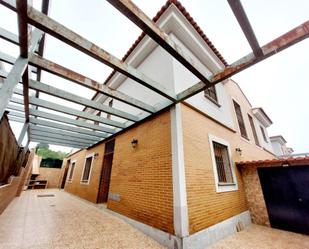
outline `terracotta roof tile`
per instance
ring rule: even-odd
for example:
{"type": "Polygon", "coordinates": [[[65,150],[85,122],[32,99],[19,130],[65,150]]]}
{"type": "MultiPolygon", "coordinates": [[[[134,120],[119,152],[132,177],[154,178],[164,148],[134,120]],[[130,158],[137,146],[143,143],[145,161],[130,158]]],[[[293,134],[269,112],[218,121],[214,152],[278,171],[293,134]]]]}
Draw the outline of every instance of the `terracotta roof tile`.
{"type": "Polygon", "coordinates": [[[238,167],[239,166],[270,166],[270,165],[274,166],[286,164],[293,165],[308,164],[309,166],[309,156],[304,156],[306,157],[294,157],[275,159],[258,160],[250,161],[244,161],[236,163],[238,167]]]}

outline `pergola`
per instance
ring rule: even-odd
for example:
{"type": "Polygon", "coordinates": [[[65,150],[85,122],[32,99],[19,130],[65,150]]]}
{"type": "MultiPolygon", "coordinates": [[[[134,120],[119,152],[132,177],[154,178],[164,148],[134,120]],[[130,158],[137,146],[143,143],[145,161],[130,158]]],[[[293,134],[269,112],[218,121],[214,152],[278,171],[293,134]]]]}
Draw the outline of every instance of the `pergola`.
{"type": "Polygon", "coordinates": [[[281,51],[309,36],[309,21],[306,22],[264,45],[260,46],[244,10],[239,0],[227,0],[253,52],[227,66],[221,71],[214,73],[210,78],[203,74],[194,64],[189,56],[140,9],[131,0],[106,0],[139,27],[160,46],[197,77],[201,81],[189,88],[179,93],[166,89],[162,84],[151,79],[135,68],[117,58],[103,49],[54,20],[48,16],[49,0],[42,0],[42,9],[39,11],[28,5],[26,0],[0,0],[1,4],[17,13],[19,32],[18,36],[0,27],[0,37],[20,47],[20,54],[17,59],[0,51],[0,60],[13,65],[10,72],[0,70],[0,76],[5,79],[0,91],[0,119],[6,110],[10,110],[9,114],[10,120],[24,123],[17,143],[21,144],[26,133],[28,134],[27,147],[30,141],[79,148],[84,148],[109,137],[154,114],[170,107],[180,102],[281,51]],[[50,35],[110,67],[167,99],[158,106],[152,106],[131,96],[96,81],[47,59],[43,57],[45,34],[50,35]],[[58,76],[139,109],[148,113],[141,117],[119,109],[88,99],[40,82],[42,70],[58,76]],[[76,103],[121,118],[131,122],[121,122],[95,115],[89,112],[83,111],[41,99],[39,93],[44,93],[76,103]],[[38,107],[46,108],[57,112],[72,115],[76,119],[41,111],[38,107]],[[28,69],[36,73],[36,79],[30,79],[28,69]],[[29,88],[36,91],[35,96],[29,96],[29,88]],[[13,97],[13,93],[23,96],[23,100],[13,97]],[[20,82],[23,86],[23,91],[16,87],[20,82]],[[87,122],[87,120],[96,121],[93,123],[87,122]]]}

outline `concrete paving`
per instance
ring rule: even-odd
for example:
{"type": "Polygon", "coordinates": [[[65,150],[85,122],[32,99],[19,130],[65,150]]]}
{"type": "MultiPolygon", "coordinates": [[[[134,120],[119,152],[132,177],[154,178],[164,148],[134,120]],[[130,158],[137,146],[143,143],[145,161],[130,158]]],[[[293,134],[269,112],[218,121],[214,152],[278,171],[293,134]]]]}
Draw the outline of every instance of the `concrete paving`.
{"type": "Polygon", "coordinates": [[[22,193],[21,197],[16,198],[0,216],[0,248],[3,249],[36,249],[40,248],[49,249],[85,249],[104,248],[108,249],[119,248],[165,248],[152,239],[120,219],[105,211],[87,202],[74,197],[66,192],[57,190],[29,190],[22,193]],[[47,195],[45,194],[54,195],[49,197],[38,197],[38,195],[47,195]]]}
{"type": "Polygon", "coordinates": [[[309,249],[309,236],[299,234],[276,229],[265,227],[266,226],[251,225],[250,227],[240,232],[230,236],[218,242],[209,248],[211,249],[309,249]]]}

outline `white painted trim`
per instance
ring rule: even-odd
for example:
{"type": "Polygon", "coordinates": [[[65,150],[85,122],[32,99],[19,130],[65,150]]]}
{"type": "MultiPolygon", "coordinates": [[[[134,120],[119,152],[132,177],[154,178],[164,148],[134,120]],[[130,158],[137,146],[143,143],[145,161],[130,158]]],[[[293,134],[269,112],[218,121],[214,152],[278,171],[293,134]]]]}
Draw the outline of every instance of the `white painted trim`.
{"type": "Polygon", "coordinates": [[[93,153],[86,155],[84,162],[84,164],[81,176],[80,183],[80,184],[89,185],[91,177],[92,170],[93,164],[95,158],[95,154],[93,151],[93,153]],[[87,181],[83,181],[82,178],[83,180],[83,176],[84,174],[86,161],[88,158],[92,158],[92,159],[89,172],[89,176],[87,181]]]}
{"type": "Polygon", "coordinates": [[[181,104],[177,104],[171,108],[171,122],[172,156],[172,165],[173,187],[173,203],[174,225],[175,235],[181,238],[189,235],[188,227],[189,227],[187,199],[185,172],[184,158],[183,137],[182,123],[181,112],[181,104]]]}
{"type": "Polygon", "coordinates": [[[69,173],[68,171],[66,182],[67,182],[71,183],[73,180],[76,166],[77,160],[72,161],[70,162],[69,173]],[[70,179],[69,180],[70,173],[71,175],[72,166],[73,162],[75,165],[74,170],[72,174],[72,178],[70,179]]]}
{"type": "Polygon", "coordinates": [[[238,185],[237,178],[235,172],[235,165],[232,159],[231,148],[229,143],[225,140],[221,138],[219,138],[211,134],[209,134],[209,142],[211,155],[212,161],[213,172],[215,181],[216,191],[220,193],[223,192],[235,191],[238,190],[238,185]],[[228,185],[219,185],[218,175],[215,157],[213,145],[213,141],[224,145],[227,146],[228,150],[228,154],[230,162],[230,166],[232,174],[234,184],[228,185]]]}

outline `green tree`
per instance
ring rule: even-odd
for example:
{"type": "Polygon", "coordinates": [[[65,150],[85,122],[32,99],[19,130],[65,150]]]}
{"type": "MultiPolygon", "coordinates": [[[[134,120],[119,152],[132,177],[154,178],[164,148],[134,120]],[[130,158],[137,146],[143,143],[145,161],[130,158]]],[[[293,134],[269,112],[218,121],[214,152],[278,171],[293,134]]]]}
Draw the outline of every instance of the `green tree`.
{"type": "Polygon", "coordinates": [[[69,154],[61,151],[54,151],[49,149],[49,145],[48,144],[40,143],[36,146],[36,154],[44,159],[49,158],[54,159],[58,159],[62,160],[69,154]]]}

